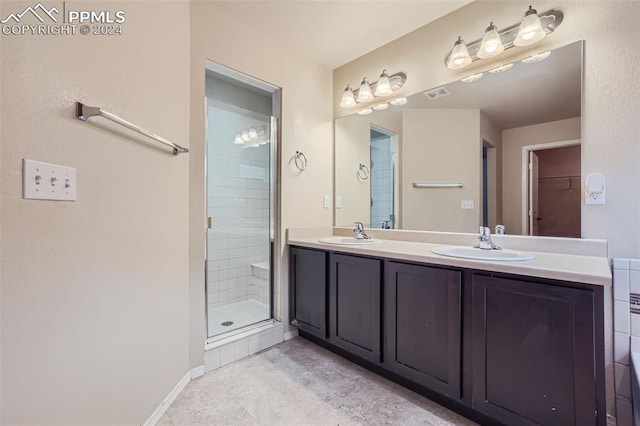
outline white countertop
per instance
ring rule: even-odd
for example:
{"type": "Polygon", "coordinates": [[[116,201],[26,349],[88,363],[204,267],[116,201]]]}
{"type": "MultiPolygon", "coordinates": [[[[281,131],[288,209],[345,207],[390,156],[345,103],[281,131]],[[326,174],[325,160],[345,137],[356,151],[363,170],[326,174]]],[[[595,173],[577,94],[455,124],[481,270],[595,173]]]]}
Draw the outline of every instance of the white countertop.
{"type": "Polygon", "coordinates": [[[522,261],[483,261],[449,257],[436,254],[430,251],[436,247],[451,245],[447,244],[392,240],[383,240],[378,244],[349,246],[322,243],[318,240],[332,235],[324,232],[312,236],[307,233],[290,233],[286,243],[291,245],[321,249],[330,251],[433,264],[466,268],[567,281],[598,285],[608,287],[612,286],[612,279],[611,270],[608,259],[604,257],[562,254],[517,250],[535,256],[534,260],[522,261]]]}

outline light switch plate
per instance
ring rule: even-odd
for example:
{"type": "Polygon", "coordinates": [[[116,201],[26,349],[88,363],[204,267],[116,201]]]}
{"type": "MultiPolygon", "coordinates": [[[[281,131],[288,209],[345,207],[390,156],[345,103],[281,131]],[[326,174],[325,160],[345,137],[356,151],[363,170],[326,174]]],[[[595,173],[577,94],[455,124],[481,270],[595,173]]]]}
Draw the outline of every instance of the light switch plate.
{"type": "Polygon", "coordinates": [[[337,210],[342,208],[342,196],[337,194],[335,202],[337,210]]]}
{"type": "Polygon", "coordinates": [[[462,200],[461,203],[461,209],[474,209],[474,201],[472,200],[462,200]]]}
{"type": "Polygon", "coordinates": [[[77,201],[76,178],[76,168],[31,160],[23,159],[23,199],[30,199],[68,201],[77,201]]]}
{"type": "Polygon", "coordinates": [[[330,208],[330,204],[331,199],[330,195],[324,195],[323,200],[323,207],[326,208],[330,208]]]}

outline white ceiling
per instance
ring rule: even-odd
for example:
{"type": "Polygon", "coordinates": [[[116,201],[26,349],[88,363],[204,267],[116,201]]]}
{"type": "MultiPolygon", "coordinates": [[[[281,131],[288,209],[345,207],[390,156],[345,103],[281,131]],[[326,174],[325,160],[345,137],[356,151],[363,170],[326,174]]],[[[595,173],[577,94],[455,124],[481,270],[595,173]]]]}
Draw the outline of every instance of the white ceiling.
{"type": "Polygon", "coordinates": [[[435,20],[471,2],[473,0],[393,0],[371,1],[356,0],[324,1],[295,0],[285,1],[261,0],[263,1],[232,1],[220,2],[216,5],[235,16],[242,16],[243,26],[261,30],[281,46],[287,46],[298,55],[303,55],[329,68],[334,69],[435,20]]]}

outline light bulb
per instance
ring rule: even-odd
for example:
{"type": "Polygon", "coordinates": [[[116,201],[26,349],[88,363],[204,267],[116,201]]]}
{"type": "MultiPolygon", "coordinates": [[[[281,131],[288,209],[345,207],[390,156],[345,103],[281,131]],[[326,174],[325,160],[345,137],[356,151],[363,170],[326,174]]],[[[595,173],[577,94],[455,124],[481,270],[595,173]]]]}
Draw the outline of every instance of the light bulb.
{"type": "Polygon", "coordinates": [[[383,70],[383,71],[378,80],[374,94],[376,96],[387,96],[393,93],[388,75],[387,70],[383,70]]]}
{"type": "Polygon", "coordinates": [[[372,113],[374,111],[370,108],[367,108],[357,112],[360,115],[368,115],[372,113]]]}
{"type": "Polygon", "coordinates": [[[348,108],[352,107],[356,105],[356,101],[352,90],[350,85],[347,85],[342,95],[340,106],[343,108],[348,108]]]}
{"type": "Polygon", "coordinates": [[[498,55],[504,51],[504,47],[501,40],[500,36],[495,25],[491,22],[489,26],[486,30],[477,54],[478,57],[484,59],[493,57],[498,55]]]}
{"type": "Polygon", "coordinates": [[[460,36],[455,43],[447,62],[447,67],[450,69],[458,69],[463,68],[470,64],[472,61],[465,43],[463,39],[460,36]]]}
{"type": "Polygon", "coordinates": [[[358,95],[356,100],[360,103],[369,101],[374,98],[368,81],[365,76],[362,81],[360,88],[358,92],[358,95]]]}
{"type": "Polygon", "coordinates": [[[241,137],[244,142],[248,142],[250,140],[249,131],[247,130],[243,130],[241,134],[241,137]]]}
{"type": "Polygon", "coordinates": [[[249,138],[251,139],[255,139],[259,136],[257,134],[257,129],[252,127],[252,128],[249,129],[249,138]]]}
{"type": "Polygon", "coordinates": [[[525,14],[525,16],[519,27],[516,37],[513,43],[516,46],[525,46],[533,44],[539,41],[545,37],[546,33],[542,27],[541,23],[536,10],[529,6],[528,10],[525,14]]]}
{"type": "Polygon", "coordinates": [[[381,111],[385,110],[389,108],[389,104],[387,103],[383,103],[373,106],[373,110],[380,111],[381,111]]]}

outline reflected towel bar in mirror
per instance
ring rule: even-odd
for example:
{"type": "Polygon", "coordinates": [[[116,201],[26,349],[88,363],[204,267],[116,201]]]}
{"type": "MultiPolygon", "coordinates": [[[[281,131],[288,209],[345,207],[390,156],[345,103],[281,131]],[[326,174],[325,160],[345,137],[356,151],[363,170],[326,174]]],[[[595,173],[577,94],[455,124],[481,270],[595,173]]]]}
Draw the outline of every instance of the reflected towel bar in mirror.
{"type": "Polygon", "coordinates": [[[463,183],[419,183],[415,182],[412,184],[413,188],[461,188],[463,187],[463,183]]]}
{"type": "Polygon", "coordinates": [[[76,118],[82,121],[86,121],[90,118],[96,116],[100,116],[106,119],[121,125],[129,129],[146,136],[172,148],[173,148],[173,154],[176,155],[189,152],[188,148],[183,147],[174,143],[124,119],[116,115],[103,110],[99,107],[91,107],[76,101],[76,118]]]}

